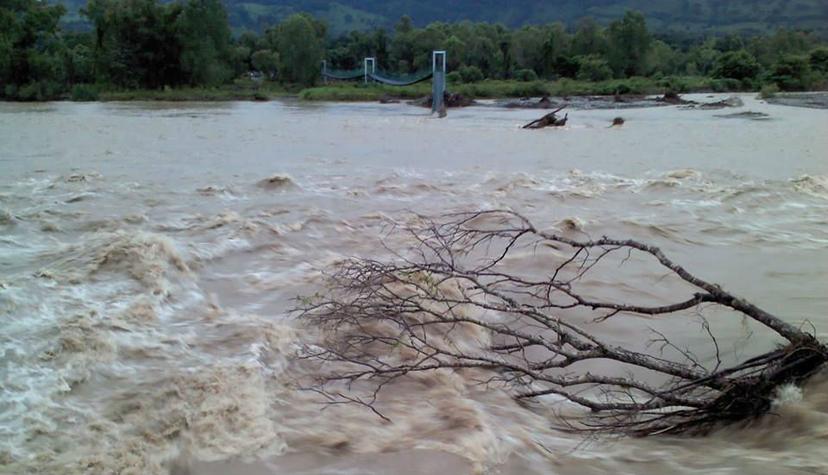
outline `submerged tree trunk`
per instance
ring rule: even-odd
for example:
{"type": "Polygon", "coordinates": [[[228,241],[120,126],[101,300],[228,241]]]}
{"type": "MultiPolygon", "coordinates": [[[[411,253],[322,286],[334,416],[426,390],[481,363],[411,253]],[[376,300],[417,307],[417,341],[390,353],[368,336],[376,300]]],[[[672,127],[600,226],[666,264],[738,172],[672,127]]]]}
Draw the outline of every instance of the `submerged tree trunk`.
{"type": "Polygon", "coordinates": [[[325,373],[313,388],[336,402],[355,402],[373,408],[380,389],[401,378],[429,371],[483,371],[482,383],[512,393],[518,400],[538,400],[542,403],[551,395],[587,409],[586,414],[559,419],[568,429],[642,435],[665,433],[702,433],[718,424],[747,420],[769,412],[778,387],[801,382],[826,364],[828,348],[811,334],[695,275],[666,256],[659,248],[636,241],[612,239],[578,240],[537,229],[530,221],[513,211],[485,211],[446,215],[436,221],[425,219],[402,229],[414,242],[395,262],[361,259],[344,262],[330,277],[329,295],[306,300],[299,313],[309,323],[324,330],[325,338],[319,345],[307,346],[303,357],[324,362],[325,373]],[[582,283],[602,265],[615,269],[631,261],[660,269],[691,291],[672,302],[630,303],[593,296],[582,283]],[[616,319],[673,319],[677,324],[696,308],[716,355],[707,362],[655,330],[651,341],[660,351],[633,350],[640,340],[621,346],[597,337],[593,325],[616,319]],[[722,318],[746,318],[777,334],[785,343],[758,356],[726,364],[717,340],[700,308],[723,310],[722,318]],[[506,265],[517,249],[547,248],[556,255],[541,278],[506,265]],[[623,368],[613,374],[601,374],[583,367],[590,362],[623,368]],[[635,371],[659,378],[637,376],[635,371]],[[476,335],[469,341],[460,335],[476,335]]]}
{"type": "Polygon", "coordinates": [[[552,112],[547,114],[540,118],[524,125],[522,128],[527,129],[538,129],[552,126],[557,127],[566,125],[568,118],[568,114],[561,118],[557,117],[556,113],[564,109],[567,105],[564,105],[552,112]]]}

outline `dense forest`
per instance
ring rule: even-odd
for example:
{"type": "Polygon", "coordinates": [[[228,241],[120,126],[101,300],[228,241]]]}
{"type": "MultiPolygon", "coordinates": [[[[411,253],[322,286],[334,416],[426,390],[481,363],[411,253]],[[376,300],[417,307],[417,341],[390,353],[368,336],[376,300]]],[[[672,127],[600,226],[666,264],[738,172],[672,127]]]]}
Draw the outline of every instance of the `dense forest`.
{"type": "MultiPolygon", "coordinates": [[[[329,31],[338,34],[381,27],[391,28],[402,15],[409,15],[419,27],[435,21],[456,22],[467,20],[478,22],[500,23],[511,28],[559,21],[573,27],[580,18],[590,16],[605,25],[622,17],[627,10],[641,11],[646,17],[651,28],[658,33],[723,34],[734,33],[754,35],[782,28],[808,29],[824,36],[828,35],[828,10],[824,0],[595,0],[512,0],[505,2],[498,0],[223,0],[233,29],[238,32],[247,29],[262,32],[271,25],[282,21],[294,13],[307,12],[327,23],[329,31]]],[[[79,13],[86,0],[58,0],[66,5],[68,12],[63,23],[75,28],[85,28],[86,21],[79,13]]]]}
{"type": "Polygon", "coordinates": [[[409,17],[403,17],[390,29],[357,30],[341,35],[330,34],[327,24],[308,14],[294,14],[258,33],[248,30],[234,36],[221,0],[89,0],[81,11],[92,27],[89,31],[65,31],[60,24],[66,8],[33,0],[1,0],[0,5],[0,95],[7,100],[43,100],[55,98],[94,99],[100,90],[156,89],[184,87],[217,87],[245,77],[307,87],[317,82],[322,59],[333,69],[358,69],[364,56],[376,56],[379,68],[395,74],[411,73],[430,67],[432,49],[446,49],[451,82],[474,82],[490,79],[528,81],[567,78],[588,81],[635,77],[707,76],[721,79],[729,90],[754,90],[768,83],[785,91],[824,87],[828,70],[828,50],[815,33],[781,29],[764,36],[719,35],[706,38],[651,33],[643,14],[631,11],[606,26],[587,17],[570,27],[557,23],[512,28],[490,23],[433,23],[417,28],[409,17]]]}

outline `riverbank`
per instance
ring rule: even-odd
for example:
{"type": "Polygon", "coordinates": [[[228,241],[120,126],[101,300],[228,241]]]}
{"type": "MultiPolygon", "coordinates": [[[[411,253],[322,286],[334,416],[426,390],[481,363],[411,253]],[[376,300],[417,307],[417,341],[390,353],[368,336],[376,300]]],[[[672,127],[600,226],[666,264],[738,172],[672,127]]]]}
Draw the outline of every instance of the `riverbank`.
{"type": "MultiPolygon", "coordinates": [[[[751,88],[744,90],[740,82],[736,81],[687,76],[663,78],[659,79],[639,77],[594,82],[565,79],[554,81],[545,81],[487,80],[470,83],[449,83],[448,90],[472,99],[513,98],[547,96],[602,96],[662,94],[667,91],[673,91],[681,93],[700,92],[751,92],[751,88]]],[[[400,87],[343,83],[304,89],[299,94],[300,99],[312,101],[375,101],[385,98],[411,99],[431,94],[431,83],[400,87]]]]}
{"type": "MultiPolygon", "coordinates": [[[[180,88],[113,90],[101,90],[91,85],[79,85],[59,100],[80,102],[95,101],[108,102],[125,101],[204,102],[239,101],[266,101],[284,98],[296,98],[303,101],[322,102],[357,102],[404,101],[425,97],[431,95],[431,82],[426,82],[402,87],[354,82],[329,84],[306,88],[274,82],[258,82],[247,80],[239,80],[231,84],[210,88],[194,87],[180,88]]],[[[590,98],[611,97],[616,103],[618,98],[633,98],[651,95],[660,95],[670,91],[679,93],[736,92],[764,94],[766,89],[746,88],[738,81],[689,76],[654,79],[640,77],[593,82],[568,79],[549,81],[486,80],[472,83],[450,83],[447,90],[469,99],[505,99],[547,96],[565,98],[579,97],[590,98]]],[[[782,105],[825,108],[827,102],[823,91],[814,93],[772,93],[766,98],[782,105]]]]}
{"type": "MultiPolygon", "coordinates": [[[[237,80],[232,84],[209,88],[201,87],[111,90],[93,85],[77,85],[60,99],[74,101],[262,101],[285,97],[295,97],[310,101],[345,101],[349,102],[376,101],[384,98],[413,99],[431,94],[431,83],[427,82],[401,87],[353,82],[321,85],[309,88],[266,81],[237,80]]],[[[548,96],[573,96],[662,94],[667,91],[682,93],[701,92],[758,92],[756,88],[747,87],[739,81],[690,76],[655,78],[638,77],[594,82],[568,79],[549,81],[486,80],[470,83],[448,83],[448,91],[474,99],[509,98],[548,96]]]]}
{"type": "MultiPolygon", "coordinates": [[[[95,92],[89,98],[80,98],[81,101],[86,100],[113,101],[169,101],[176,102],[199,101],[203,102],[222,101],[264,101],[297,95],[302,89],[297,87],[284,86],[278,83],[263,83],[245,82],[211,88],[190,87],[186,88],[167,88],[154,90],[140,89],[106,91],[95,92]]],[[[80,100],[76,97],[69,97],[68,100],[80,100]]]]}

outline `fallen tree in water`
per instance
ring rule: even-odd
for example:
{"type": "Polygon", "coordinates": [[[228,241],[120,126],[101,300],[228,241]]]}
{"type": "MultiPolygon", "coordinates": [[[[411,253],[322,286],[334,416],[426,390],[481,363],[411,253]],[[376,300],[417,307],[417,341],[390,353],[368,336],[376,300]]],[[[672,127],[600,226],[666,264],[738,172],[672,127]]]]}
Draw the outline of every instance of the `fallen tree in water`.
{"type": "Polygon", "coordinates": [[[527,129],[538,129],[546,127],[558,127],[566,125],[568,118],[568,114],[561,118],[559,118],[556,114],[565,108],[566,104],[545,115],[538,119],[524,125],[522,128],[527,129]]]}
{"type": "MultiPolygon", "coordinates": [[[[322,341],[304,349],[304,358],[320,362],[323,372],[313,389],[326,395],[332,403],[351,402],[365,405],[384,417],[376,405],[380,391],[395,381],[424,372],[445,371],[470,372],[482,384],[510,392],[518,400],[556,405],[565,400],[586,410],[558,418],[568,429],[644,436],[662,433],[703,433],[716,425],[748,420],[768,412],[780,386],[800,383],[826,364],[828,348],[809,333],[691,273],[655,247],[637,241],[606,238],[579,240],[539,229],[523,216],[507,210],[449,214],[436,221],[420,217],[414,224],[395,229],[410,237],[412,245],[390,262],[359,258],[342,263],[330,277],[329,295],[305,300],[300,316],[324,334],[322,341]],[[687,296],[666,301],[632,303],[596,296],[593,279],[607,288],[605,271],[616,272],[631,262],[658,270],[687,289],[687,296]],[[694,311],[715,352],[706,359],[654,328],[648,345],[641,344],[645,337],[619,344],[598,336],[595,325],[617,324],[636,325],[644,318],[677,326],[694,311]],[[748,358],[726,356],[702,312],[702,308],[722,318],[735,318],[777,334],[778,347],[748,358]],[[511,263],[524,250],[532,250],[532,261],[546,264],[535,274],[511,263]]],[[[635,300],[656,298],[647,292],[637,292],[635,300]]]]}

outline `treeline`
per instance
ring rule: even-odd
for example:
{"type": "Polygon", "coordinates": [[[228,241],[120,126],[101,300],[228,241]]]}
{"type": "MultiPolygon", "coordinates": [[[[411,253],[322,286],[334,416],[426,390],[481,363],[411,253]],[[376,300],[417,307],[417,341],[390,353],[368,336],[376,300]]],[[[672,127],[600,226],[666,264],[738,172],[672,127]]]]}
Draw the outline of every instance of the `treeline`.
{"type": "Polygon", "coordinates": [[[747,38],[734,35],[695,40],[652,35],[642,14],[631,12],[605,27],[590,19],[584,19],[572,30],[559,23],[510,29],[489,23],[433,23],[419,29],[405,16],[392,30],[355,31],[337,38],[329,38],[325,24],[306,14],[294,15],[260,34],[245,32],[233,38],[221,0],[178,0],[166,4],[156,0],[89,0],[82,12],[93,28],[87,32],[65,32],[59,26],[65,8],[35,0],[3,0],[0,4],[0,95],[7,100],[42,100],[69,96],[75,99],[94,99],[99,90],[155,89],[185,87],[215,87],[248,77],[306,87],[317,82],[322,59],[333,69],[358,69],[366,56],[376,56],[378,67],[391,73],[405,74],[431,68],[431,51],[446,49],[451,82],[473,82],[485,79],[515,79],[523,81],[565,78],[593,81],[630,77],[705,76],[721,78],[730,90],[755,89],[768,83],[787,91],[824,87],[828,73],[828,48],[808,32],[780,30],[771,35],[747,38]]]}
{"type": "Polygon", "coordinates": [[[782,89],[806,89],[825,82],[827,51],[816,37],[804,32],[780,30],[770,36],[744,38],[736,35],[688,42],[685,38],[658,38],[648,31],[645,19],[639,12],[628,12],[624,17],[604,27],[589,18],[583,19],[572,32],[560,23],[508,30],[498,25],[465,23],[453,24],[436,23],[420,29],[413,28],[406,17],[399,22],[390,43],[381,30],[367,33],[355,32],[335,42],[329,52],[333,64],[344,68],[353,67],[352,58],[374,51],[380,66],[402,73],[430,67],[430,49],[446,49],[449,69],[464,82],[487,78],[524,80],[570,78],[593,81],[640,76],[654,77],[680,75],[717,77],[738,81],[732,88],[752,89],[765,82],[778,82],[782,89]]]}

